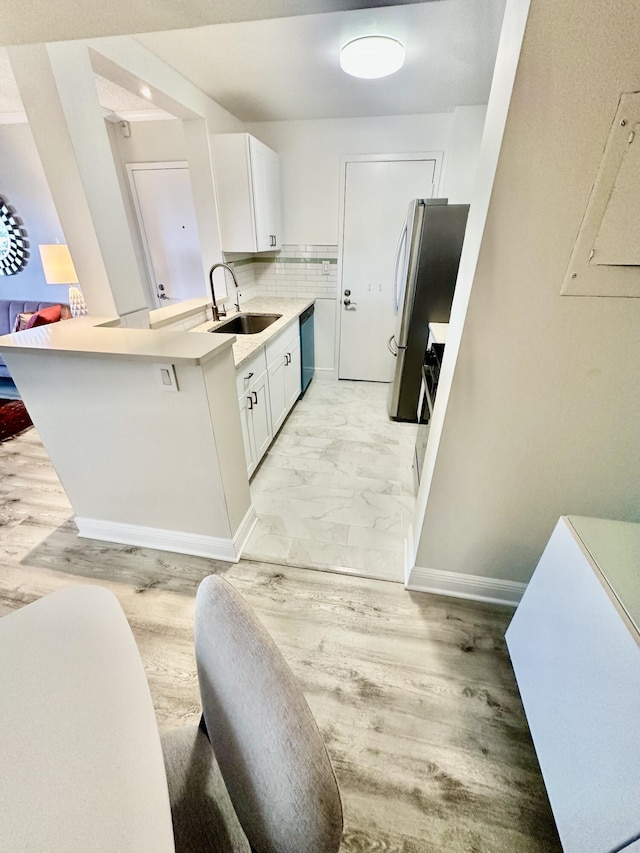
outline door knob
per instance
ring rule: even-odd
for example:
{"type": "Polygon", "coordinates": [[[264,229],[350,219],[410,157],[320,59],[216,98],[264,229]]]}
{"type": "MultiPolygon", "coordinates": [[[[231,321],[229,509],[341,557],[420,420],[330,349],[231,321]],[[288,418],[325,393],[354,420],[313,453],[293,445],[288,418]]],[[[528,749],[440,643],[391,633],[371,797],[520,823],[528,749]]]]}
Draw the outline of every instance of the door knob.
{"type": "Polygon", "coordinates": [[[356,308],[357,303],[353,302],[349,299],[348,298],[343,300],[344,305],[348,310],[352,310],[356,308]]]}
{"type": "Polygon", "coordinates": [[[345,289],[344,294],[344,296],[349,297],[351,295],[351,291],[349,289],[345,289]]]}

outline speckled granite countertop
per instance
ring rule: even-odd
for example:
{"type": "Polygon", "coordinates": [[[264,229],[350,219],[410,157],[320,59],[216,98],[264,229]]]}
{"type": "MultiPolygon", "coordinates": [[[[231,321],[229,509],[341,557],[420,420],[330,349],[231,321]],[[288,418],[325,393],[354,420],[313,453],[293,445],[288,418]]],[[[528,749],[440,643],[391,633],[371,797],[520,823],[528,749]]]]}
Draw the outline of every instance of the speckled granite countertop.
{"type": "MultiPolygon", "coordinates": [[[[250,335],[238,335],[233,346],[233,351],[235,366],[239,367],[252,357],[254,353],[266,344],[308,307],[315,302],[315,298],[256,297],[241,304],[241,313],[277,313],[283,316],[262,332],[250,335]]],[[[209,330],[235,316],[235,312],[230,312],[229,316],[217,323],[208,322],[196,327],[191,331],[208,333],[209,330]]]]}

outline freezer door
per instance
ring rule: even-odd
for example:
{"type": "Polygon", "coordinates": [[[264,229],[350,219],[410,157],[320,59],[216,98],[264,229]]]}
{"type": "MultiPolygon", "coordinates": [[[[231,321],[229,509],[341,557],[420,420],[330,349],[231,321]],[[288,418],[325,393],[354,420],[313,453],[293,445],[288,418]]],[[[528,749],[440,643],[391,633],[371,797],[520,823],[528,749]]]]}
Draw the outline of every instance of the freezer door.
{"type": "Polygon", "coordinates": [[[396,361],[394,377],[389,389],[388,402],[388,412],[391,418],[397,418],[400,398],[400,392],[405,360],[405,349],[398,348],[396,352],[396,361]]]}
{"type": "Polygon", "coordinates": [[[399,348],[407,346],[409,328],[415,297],[421,243],[425,208],[423,200],[415,200],[412,204],[407,225],[407,250],[405,268],[404,284],[402,291],[396,325],[395,342],[399,348]]]}

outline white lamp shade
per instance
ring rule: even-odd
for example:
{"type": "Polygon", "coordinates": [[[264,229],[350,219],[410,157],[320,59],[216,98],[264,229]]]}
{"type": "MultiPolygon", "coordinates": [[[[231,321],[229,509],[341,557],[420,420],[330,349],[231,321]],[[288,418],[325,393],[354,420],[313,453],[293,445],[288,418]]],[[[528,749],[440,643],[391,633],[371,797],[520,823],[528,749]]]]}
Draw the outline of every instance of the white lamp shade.
{"type": "Polygon", "coordinates": [[[44,244],[39,246],[39,249],[46,281],[49,284],[78,284],[78,279],[77,274],[67,245],[63,244],[44,244]]]}
{"type": "Polygon", "coordinates": [[[406,52],[404,46],[397,40],[387,36],[366,36],[351,41],[344,45],[340,54],[340,65],[343,71],[353,76],[368,79],[374,79],[390,75],[399,70],[404,64],[406,52]]]}

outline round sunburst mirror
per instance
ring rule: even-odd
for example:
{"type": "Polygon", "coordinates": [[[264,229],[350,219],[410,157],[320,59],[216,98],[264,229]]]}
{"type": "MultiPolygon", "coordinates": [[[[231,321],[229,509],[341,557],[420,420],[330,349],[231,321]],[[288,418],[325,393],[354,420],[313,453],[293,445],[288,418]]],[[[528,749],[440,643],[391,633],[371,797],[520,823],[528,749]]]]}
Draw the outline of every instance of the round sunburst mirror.
{"type": "Polygon", "coordinates": [[[27,234],[15,213],[0,196],[0,275],[10,276],[18,273],[26,266],[29,256],[27,234]]]}

